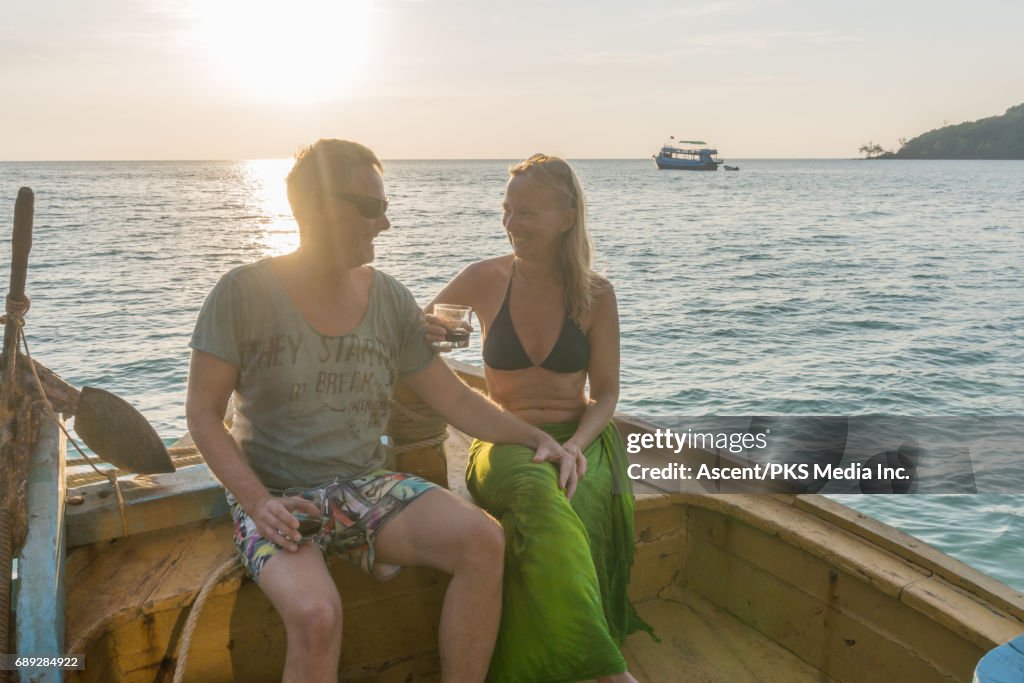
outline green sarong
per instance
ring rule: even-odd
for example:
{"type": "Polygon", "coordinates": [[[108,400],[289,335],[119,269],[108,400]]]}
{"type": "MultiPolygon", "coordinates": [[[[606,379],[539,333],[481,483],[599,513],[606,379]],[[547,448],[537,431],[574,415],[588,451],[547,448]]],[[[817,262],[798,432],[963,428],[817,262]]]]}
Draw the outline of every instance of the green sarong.
{"type": "MultiPolygon", "coordinates": [[[[558,469],[550,463],[532,463],[534,452],[523,446],[473,441],[466,472],[468,488],[478,503],[500,521],[505,531],[506,554],[501,625],[488,679],[493,683],[562,683],[621,673],[627,668],[618,646],[629,632],[652,629],[638,617],[627,597],[630,570],[634,553],[634,501],[626,474],[627,464],[622,439],[611,423],[585,451],[589,467],[570,502],[558,487],[558,469]]],[[[575,434],[575,422],[539,426],[561,443],[575,434]]]]}

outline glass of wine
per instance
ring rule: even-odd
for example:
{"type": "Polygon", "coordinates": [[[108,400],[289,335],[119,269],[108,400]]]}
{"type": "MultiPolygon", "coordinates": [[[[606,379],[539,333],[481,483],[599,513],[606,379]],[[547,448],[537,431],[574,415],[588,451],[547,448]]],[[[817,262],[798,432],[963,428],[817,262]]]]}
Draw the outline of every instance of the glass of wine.
{"type": "Polygon", "coordinates": [[[467,306],[448,304],[435,304],[433,312],[447,331],[445,341],[434,342],[434,348],[440,351],[449,351],[454,349],[465,348],[469,346],[469,339],[472,328],[471,324],[472,308],[467,306]]]}
{"type": "Polygon", "coordinates": [[[323,528],[326,517],[326,507],[327,503],[324,488],[307,489],[299,487],[285,489],[282,496],[301,498],[310,502],[322,512],[317,516],[310,515],[305,509],[295,509],[291,513],[299,522],[300,543],[307,543],[316,538],[323,528]]]}

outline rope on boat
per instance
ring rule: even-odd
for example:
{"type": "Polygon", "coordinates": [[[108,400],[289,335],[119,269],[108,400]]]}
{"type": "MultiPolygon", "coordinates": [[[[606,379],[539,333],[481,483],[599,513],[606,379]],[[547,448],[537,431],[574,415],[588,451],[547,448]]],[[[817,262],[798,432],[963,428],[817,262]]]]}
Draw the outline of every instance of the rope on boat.
{"type": "Polygon", "coordinates": [[[425,403],[419,402],[406,404],[392,399],[390,417],[387,428],[387,432],[394,437],[398,445],[393,449],[395,453],[407,452],[424,446],[420,442],[432,442],[425,445],[433,445],[437,443],[443,443],[446,437],[447,423],[425,403]]]}
{"type": "MultiPolygon", "coordinates": [[[[16,350],[19,340],[24,349],[41,401],[50,417],[63,433],[68,442],[74,447],[83,460],[87,462],[101,479],[106,479],[113,487],[117,497],[123,533],[124,537],[128,535],[128,528],[126,510],[126,506],[121,488],[118,481],[116,471],[101,471],[96,465],[93,458],[88,457],[68,431],[62,420],[58,418],[46,394],[32,358],[22,323],[17,329],[17,340],[15,344],[16,350]]],[[[25,310],[28,311],[28,305],[26,301],[25,310]]],[[[8,297],[8,306],[10,306],[10,297],[8,297]]]]}
{"type": "MultiPolygon", "coordinates": [[[[111,468],[97,472],[88,471],[71,473],[66,476],[66,484],[69,489],[78,487],[109,479],[112,475],[116,479],[122,476],[130,475],[135,473],[115,468],[111,468]]],[[[169,448],[168,452],[176,469],[187,466],[206,463],[195,446],[186,447],[169,448]]]]}
{"type": "Polygon", "coordinates": [[[176,663],[172,683],[180,683],[184,679],[192,638],[198,623],[198,619],[207,599],[215,586],[226,576],[243,568],[237,556],[233,555],[230,559],[226,561],[212,572],[197,596],[183,630],[179,650],[179,657],[176,663]]]}
{"type": "Polygon", "coordinates": [[[15,342],[8,347],[5,340],[5,349],[13,349],[11,356],[7,361],[6,371],[7,375],[6,380],[9,387],[15,387],[16,351],[19,339],[23,337],[24,317],[30,308],[31,302],[28,296],[22,295],[19,299],[8,294],[6,298],[6,313],[0,317],[0,322],[5,328],[9,325],[13,326],[16,337],[15,342]]]}

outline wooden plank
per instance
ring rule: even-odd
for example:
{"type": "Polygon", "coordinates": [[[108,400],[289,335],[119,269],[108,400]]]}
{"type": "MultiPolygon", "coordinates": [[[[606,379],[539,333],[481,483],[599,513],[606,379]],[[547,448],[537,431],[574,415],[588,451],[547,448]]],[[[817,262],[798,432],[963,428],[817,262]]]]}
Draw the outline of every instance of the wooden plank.
{"type": "MultiPolygon", "coordinates": [[[[828,563],[779,538],[732,519],[702,511],[694,511],[697,528],[691,534],[696,546],[690,550],[698,558],[704,553],[702,543],[710,543],[779,579],[792,591],[800,591],[821,603],[822,608],[833,609],[875,632],[877,637],[896,643],[930,661],[943,662],[936,668],[953,668],[976,660],[980,655],[979,648],[961,633],[948,630],[947,624],[901,600],[903,589],[891,590],[892,584],[872,583],[833,564],[828,563]]],[[[906,587],[927,577],[897,564],[889,568],[891,575],[904,577],[894,585],[906,587]]],[[[962,618],[979,616],[983,613],[975,606],[960,613],[962,618]]],[[[883,555],[876,560],[880,566],[892,562],[881,549],[871,548],[873,552],[883,555]]],[[[862,560],[871,561],[869,552],[862,560]]]]}
{"type": "Polygon", "coordinates": [[[968,672],[977,660],[956,662],[951,669],[947,660],[939,664],[897,642],[881,636],[871,627],[785,583],[776,577],[710,544],[703,544],[689,551],[701,561],[687,563],[682,581],[664,592],[661,596],[671,598],[673,589],[682,593],[690,586],[702,596],[828,675],[843,681],[865,680],[865,672],[871,672],[870,680],[930,683],[964,680],[964,666],[968,672]]]}
{"type": "Polygon", "coordinates": [[[671,503],[671,498],[661,498],[662,505],[652,507],[647,501],[642,505],[638,503],[635,519],[636,553],[630,577],[629,594],[631,601],[638,602],[654,598],[675,579],[681,566],[685,546],[686,515],[689,508],[671,503]]]}
{"type": "Polygon", "coordinates": [[[908,560],[886,551],[866,540],[795,508],[791,503],[794,497],[777,496],[728,495],[691,499],[699,507],[714,511],[727,518],[734,519],[778,538],[837,568],[850,574],[893,596],[897,596],[904,587],[928,573],[908,560]]]}
{"type": "Polygon", "coordinates": [[[829,683],[830,678],[747,625],[693,593],[677,594],[673,600],[660,599],[638,604],[638,614],[654,627],[663,642],[657,644],[644,633],[634,634],[627,639],[623,650],[631,673],[641,681],[653,683],[678,680],[697,681],[704,683],[829,683]]]}
{"type": "MultiPolygon", "coordinates": [[[[204,463],[183,468],[173,473],[121,479],[119,483],[125,500],[129,534],[133,535],[187,524],[227,514],[228,510],[223,487],[204,463]]],[[[72,493],[83,498],[80,504],[68,506],[66,517],[68,549],[124,536],[116,493],[110,484],[105,481],[76,488],[72,493]]]]}
{"type": "Polygon", "coordinates": [[[704,538],[748,561],[761,566],[794,585],[803,586],[807,591],[812,584],[819,587],[814,597],[825,601],[829,572],[834,569],[842,570],[890,597],[897,598],[905,587],[926,576],[912,565],[889,553],[811,517],[785,510],[774,520],[780,527],[763,529],[726,515],[708,510],[695,509],[691,513],[692,524],[691,533],[697,538],[704,538]]]}
{"type": "Polygon", "coordinates": [[[923,541],[898,530],[852,509],[819,495],[801,495],[794,501],[794,507],[808,512],[836,526],[868,540],[918,565],[928,572],[940,576],[948,582],[984,599],[1013,617],[1024,622],[1024,594],[996,580],[934,548],[923,541]]]}
{"type": "MultiPolygon", "coordinates": [[[[18,564],[19,584],[15,609],[17,613],[16,636],[18,654],[36,656],[60,656],[67,653],[64,647],[64,625],[65,602],[64,567],[65,557],[64,518],[65,477],[64,462],[65,437],[56,424],[46,418],[40,426],[36,446],[30,459],[27,497],[28,531],[18,564]]],[[[63,671],[56,669],[33,669],[20,669],[21,682],[30,683],[57,683],[64,680],[63,671]]]]}
{"type": "MultiPolygon", "coordinates": [[[[116,657],[118,674],[113,680],[153,680],[162,662],[176,646],[192,600],[212,571],[233,555],[230,518],[223,517],[184,528],[163,530],[73,550],[69,575],[72,605],[68,633],[99,666],[105,657],[116,657]]],[[[436,650],[436,633],[441,603],[449,578],[442,573],[423,568],[407,568],[391,581],[380,584],[340,558],[331,557],[331,572],[343,596],[347,629],[345,662],[378,670],[389,662],[414,653],[400,649],[416,641],[418,651],[436,650]]],[[[265,680],[256,675],[280,670],[284,649],[284,636],[279,617],[255,584],[236,573],[213,590],[199,623],[189,667],[189,680],[265,680]]]]}
{"type": "Polygon", "coordinates": [[[630,600],[640,602],[658,597],[662,591],[675,580],[680,568],[684,545],[684,532],[680,529],[673,534],[665,534],[650,542],[638,543],[630,577],[630,582],[628,587],[630,600]]]}
{"type": "Polygon", "coordinates": [[[977,598],[937,577],[928,577],[908,586],[901,595],[900,600],[929,617],[978,647],[982,653],[1024,631],[1024,626],[991,607],[986,608],[980,605],[977,598]]]}

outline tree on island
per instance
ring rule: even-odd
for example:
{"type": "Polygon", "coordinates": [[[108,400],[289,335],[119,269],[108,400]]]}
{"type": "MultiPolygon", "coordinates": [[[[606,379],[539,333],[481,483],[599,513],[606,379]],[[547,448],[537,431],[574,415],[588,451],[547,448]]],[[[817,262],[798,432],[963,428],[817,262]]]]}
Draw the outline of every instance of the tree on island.
{"type": "Polygon", "coordinates": [[[891,157],[893,156],[893,152],[889,150],[886,150],[879,144],[869,141],[869,142],[860,146],[859,151],[862,154],[868,159],[891,157]]]}

